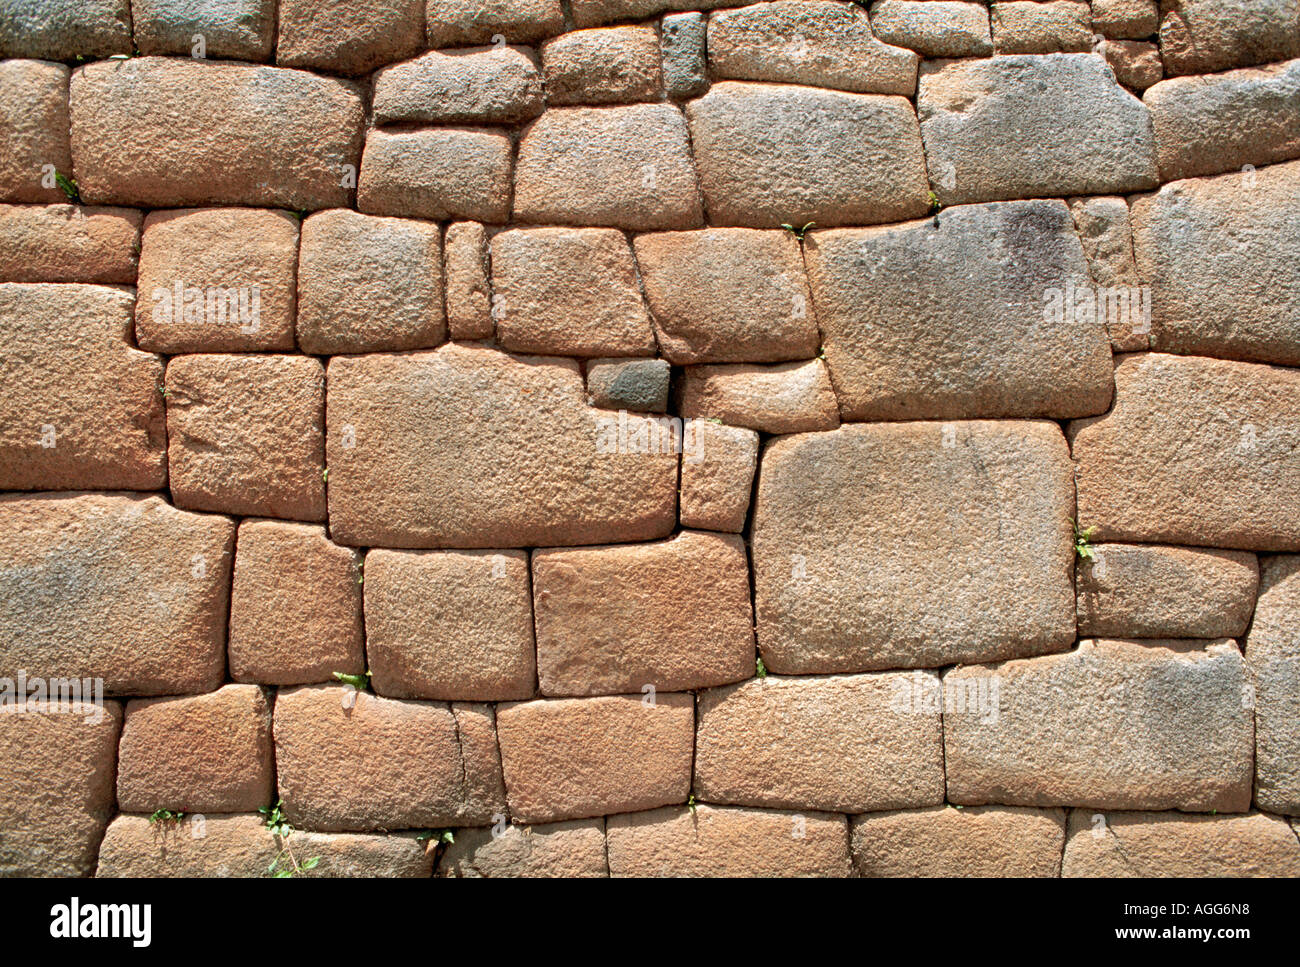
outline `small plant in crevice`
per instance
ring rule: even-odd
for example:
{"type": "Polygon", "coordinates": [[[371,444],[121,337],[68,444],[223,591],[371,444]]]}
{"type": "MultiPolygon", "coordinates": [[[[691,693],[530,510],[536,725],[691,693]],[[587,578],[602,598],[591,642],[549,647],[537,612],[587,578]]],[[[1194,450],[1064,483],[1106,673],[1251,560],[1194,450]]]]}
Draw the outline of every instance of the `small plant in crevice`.
{"type": "Polygon", "coordinates": [[[931,214],[937,214],[943,207],[936,193],[931,189],[928,193],[928,199],[929,209],[931,214]]]}
{"type": "Polygon", "coordinates": [[[689,810],[694,814],[699,804],[694,794],[692,792],[688,797],[687,805],[689,810]]]}
{"type": "Polygon", "coordinates": [[[436,846],[450,845],[454,843],[454,831],[449,828],[444,829],[427,829],[423,830],[416,835],[416,841],[426,845],[431,842],[436,846]]]}
{"type": "Polygon", "coordinates": [[[313,857],[299,862],[290,844],[290,839],[294,831],[283,812],[283,800],[279,798],[273,806],[260,807],[258,811],[263,817],[264,824],[279,843],[280,849],[276,856],[266,870],[275,878],[288,878],[316,868],[320,862],[320,857],[313,857]]]}
{"type": "Polygon", "coordinates": [[[332,673],[333,678],[345,685],[349,685],[358,691],[363,691],[369,688],[370,681],[372,674],[369,669],[360,674],[351,674],[336,671],[332,673]]]}
{"type": "Polygon", "coordinates": [[[1089,527],[1081,530],[1076,520],[1070,519],[1073,531],[1074,548],[1078,557],[1091,560],[1095,556],[1090,540],[1095,531],[1095,527],[1089,527]]]}
{"type": "Polygon", "coordinates": [[[54,178],[57,185],[65,194],[72,203],[77,204],[81,203],[78,186],[75,179],[55,170],[54,178]]]}
{"type": "Polygon", "coordinates": [[[149,817],[150,824],[174,824],[179,825],[183,820],[186,814],[185,812],[161,808],[154,811],[149,817]]]}
{"type": "Polygon", "coordinates": [[[756,658],[756,676],[761,679],[767,677],[768,671],[761,656],[756,658]]]}
{"type": "Polygon", "coordinates": [[[801,227],[797,227],[791,224],[786,223],[782,223],[781,227],[795,236],[798,240],[802,241],[809,230],[815,227],[816,222],[808,222],[801,227]]]}

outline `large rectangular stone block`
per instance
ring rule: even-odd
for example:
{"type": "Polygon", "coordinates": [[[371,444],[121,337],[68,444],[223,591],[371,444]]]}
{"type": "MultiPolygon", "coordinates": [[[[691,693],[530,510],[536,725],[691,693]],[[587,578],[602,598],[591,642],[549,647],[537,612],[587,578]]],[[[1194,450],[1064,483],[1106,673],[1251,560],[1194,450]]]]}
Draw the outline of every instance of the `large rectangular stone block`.
{"type": "Polygon", "coordinates": [[[852,820],[851,831],[854,866],[860,875],[870,877],[1059,877],[1062,851],[1065,840],[1066,815],[1064,809],[1038,810],[1019,807],[977,807],[960,809],[945,805],[919,809],[864,814],[852,820]]]}

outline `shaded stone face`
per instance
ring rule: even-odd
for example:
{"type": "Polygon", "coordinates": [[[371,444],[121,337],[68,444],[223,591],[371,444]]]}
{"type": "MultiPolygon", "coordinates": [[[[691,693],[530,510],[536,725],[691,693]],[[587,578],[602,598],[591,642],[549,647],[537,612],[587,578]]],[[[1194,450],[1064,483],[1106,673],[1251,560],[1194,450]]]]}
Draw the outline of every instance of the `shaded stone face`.
{"type": "Polygon", "coordinates": [[[548,103],[552,105],[622,103],[657,100],[662,84],[659,37],[652,26],[628,26],[580,31],[550,40],[540,46],[548,103]]]}
{"type": "Polygon", "coordinates": [[[513,123],[529,119],[541,113],[543,108],[542,81],[536,65],[525,49],[495,46],[445,53],[433,51],[407,62],[386,67],[375,74],[374,112],[377,122],[488,123],[513,123]]]}
{"type": "Polygon", "coordinates": [[[1162,54],[1168,75],[1206,74],[1233,68],[1284,60],[1300,55],[1300,3],[1295,0],[1274,0],[1268,3],[1251,3],[1246,0],[1184,0],[1176,5],[1163,3],[1159,31],[1162,54]]]}
{"type": "Polygon", "coordinates": [[[0,57],[30,57],[53,61],[71,60],[78,56],[103,57],[115,54],[130,54],[132,45],[132,18],[129,0],[79,0],[75,4],[64,0],[11,0],[6,5],[4,22],[0,29],[0,57]]]}
{"type": "Polygon", "coordinates": [[[975,807],[958,809],[946,804],[923,809],[864,814],[853,819],[851,827],[853,863],[859,875],[871,877],[1059,877],[1062,851],[1065,840],[1066,813],[1060,809],[1037,810],[1018,807],[975,807]]]}
{"type": "Polygon", "coordinates": [[[1254,693],[1256,734],[1256,769],[1255,802],[1262,809],[1293,815],[1300,811],[1300,655],[1300,638],[1296,637],[1300,621],[1300,555],[1281,555],[1264,559],[1261,569],[1260,593],[1250,631],[1245,646],[1254,693]]]}
{"type": "Polygon", "coordinates": [[[455,842],[448,847],[439,864],[438,876],[473,878],[525,877],[532,878],[600,878],[608,875],[603,818],[594,818],[524,826],[510,825],[501,833],[487,829],[457,830],[455,842]]]}
{"type": "Polygon", "coordinates": [[[191,56],[200,48],[207,57],[260,61],[268,59],[276,38],[276,0],[132,0],[131,15],[135,45],[142,54],[175,54],[191,56]],[[202,48],[197,47],[196,35],[202,39],[202,48]]]}

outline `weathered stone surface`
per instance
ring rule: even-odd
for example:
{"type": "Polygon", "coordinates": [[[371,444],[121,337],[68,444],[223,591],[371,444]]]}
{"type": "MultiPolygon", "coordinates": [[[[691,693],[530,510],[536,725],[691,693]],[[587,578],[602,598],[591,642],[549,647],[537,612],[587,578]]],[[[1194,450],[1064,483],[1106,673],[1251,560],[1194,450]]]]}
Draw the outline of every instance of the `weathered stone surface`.
{"type": "Polygon", "coordinates": [[[1065,841],[1066,817],[1062,809],[1039,810],[1015,807],[979,807],[959,809],[946,805],[922,809],[868,814],[853,818],[851,832],[853,861],[858,874],[868,877],[933,877],[956,878],[995,877],[1059,877],[1062,851],[1065,841]]]}
{"type": "Polygon", "coordinates": [[[674,364],[729,362],[772,362],[816,356],[820,338],[813,314],[799,243],[790,233],[736,228],[639,235],[633,242],[663,356],[674,364]]]}
{"type": "Polygon", "coordinates": [[[447,329],[443,305],[441,236],[436,222],[364,215],[344,209],[315,213],[302,223],[301,257],[298,264],[298,343],[303,352],[317,355],[417,349],[436,346],[446,339],[447,329]]]}
{"type": "Polygon", "coordinates": [[[1159,6],[1156,0],[1091,0],[1091,17],[1093,29],[1112,39],[1138,39],[1151,37],[1157,33],[1160,19],[1159,6]]]}
{"type": "Polygon", "coordinates": [[[670,384],[670,363],[661,359],[593,359],[587,365],[587,393],[589,403],[600,408],[662,413],[666,411],[670,384]]]}
{"type": "Polygon", "coordinates": [[[706,54],[706,25],[702,14],[696,11],[666,16],[661,20],[660,31],[662,71],[665,91],[669,98],[680,100],[696,96],[707,90],[709,85],[706,54]]]}
{"type": "Polygon", "coordinates": [[[180,698],[134,699],[128,702],[118,755],[117,800],[120,811],[151,814],[160,808],[191,813],[227,813],[253,811],[274,799],[274,757],[271,736],[271,704],[261,687],[249,684],[230,684],[208,694],[180,698]]]}
{"type": "Polygon", "coordinates": [[[1065,877],[1295,877],[1300,874],[1300,844],[1283,818],[1255,812],[1239,816],[1190,815],[1176,812],[1108,812],[1103,814],[1077,809],[1071,812],[1062,872],[1065,877]]]}
{"type": "Polygon", "coordinates": [[[228,646],[230,675],[235,681],[279,685],[331,682],[334,673],[359,674],[364,670],[362,613],[361,558],[357,552],[331,543],[322,526],[266,520],[244,520],[239,526],[232,583],[228,646]]]}
{"type": "Polygon", "coordinates": [[[871,7],[871,28],[876,37],[887,44],[910,49],[930,58],[944,57],[987,56],[993,52],[989,12],[986,4],[975,2],[944,2],[940,0],[917,2],[910,0],[880,0],[871,7]]]}
{"type": "Polygon", "coordinates": [[[1233,68],[1286,60],[1300,55],[1300,0],[1271,0],[1262,4],[1243,0],[1180,0],[1161,3],[1160,45],[1167,75],[1205,74],[1233,68]]]}
{"type": "Polygon", "coordinates": [[[1245,650],[1254,688],[1256,739],[1256,772],[1255,801],[1260,808],[1300,816],[1300,638],[1296,637],[1300,622],[1300,556],[1267,557],[1262,561],[1260,593],[1245,650]]]}
{"type": "Polygon", "coordinates": [[[131,0],[135,45],[142,54],[175,54],[195,56],[197,35],[202,37],[202,56],[258,61],[268,60],[275,42],[276,6],[274,0],[131,0]]]}
{"type": "Polygon", "coordinates": [[[1131,638],[1210,638],[1235,637],[1244,634],[1254,608],[1259,572],[1255,555],[1241,552],[1114,543],[1093,545],[1093,558],[1075,560],[1079,634],[1131,638]]]}
{"type": "Polygon", "coordinates": [[[1113,348],[1117,353],[1148,348],[1150,329],[1150,291],[1143,292],[1139,289],[1134,257],[1128,203],[1123,197],[1097,196],[1070,200],[1070,209],[1076,230],[1088,262],[1089,275],[1097,289],[1093,295],[1100,298],[1104,289],[1109,293],[1127,293],[1127,301],[1118,298],[1113,312],[1109,300],[1099,320],[1105,325],[1113,348]]]}
{"type": "Polygon", "coordinates": [[[1088,3],[1075,0],[1010,0],[991,4],[990,10],[994,46],[997,54],[1040,54],[1087,51],[1092,47],[1091,13],[1088,3]]]}
{"type": "Polygon", "coordinates": [[[1300,59],[1285,63],[1231,71],[1208,77],[1177,77],[1153,86],[1143,97],[1153,121],[1161,177],[1164,181],[1243,169],[1247,165],[1266,165],[1300,156],[1300,59]]]}
{"type": "Polygon", "coordinates": [[[354,75],[367,73],[379,66],[408,58],[424,46],[424,0],[348,0],[347,4],[326,0],[278,0],[277,62],[285,66],[313,68],[354,75]]]}
{"type": "Polygon", "coordinates": [[[801,435],[768,443],[760,470],[752,537],[759,647],[768,668],[779,673],[815,673],[967,663],[1064,650],[1075,638],[1071,526],[1073,491],[1069,455],[1059,429],[1050,422],[975,421],[945,424],[928,422],[844,426],[834,433],[801,435]]]}
{"type": "Polygon", "coordinates": [[[310,521],[326,519],[323,424],[324,398],[324,368],[318,360],[304,356],[274,355],[197,355],[172,357],[166,371],[169,478],[172,495],[177,507],[310,521]]]}
{"type": "MultiPolygon", "coordinates": [[[[433,352],[394,357],[336,357],[330,362],[328,400],[331,534],[340,543],[397,547],[520,547],[653,540],[671,532],[676,518],[677,454],[669,450],[638,450],[630,437],[625,452],[614,452],[608,421],[618,417],[587,407],[582,378],[575,361],[516,357],[485,348],[452,344],[433,352]]],[[[656,427],[645,418],[629,416],[626,426],[633,437],[656,427]]]]}
{"type": "Polygon", "coordinates": [[[142,349],[164,353],[293,350],[299,234],[299,222],[287,212],[234,208],[152,211],[145,219],[139,262],[139,278],[135,317],[137,341],[142,349]]]}
{"type": "Polygon", "coordinates": [[[542,59],[548,103],[554,105],[623,103],[658,100],[662,84],[658,35],[653,26],[643,25],[581,30],[555,37],[541,45],[539,52],[542,59]]]}
{"type": "Polygon", "coordinates": [[[564,31],[564,14],[560,0],[426,0],[426,34],[428,46],[436,48],[470,44],[492,44],[494,34],[504,36],[508,43],[527,43],[564,31]]]}
{"type": "Polygon", "coordinates": [[[651,544],[534,551],[532,560],[538,670],[541,693],[548,696],[574,696],[607,694],[681,691],[738,681],[753,674],[755,662],[747,560],[743,541],[737,536],[685,530],[669,540],[651,544]]]}
{"type": "Polygon", "coordinates": [[[1127,192],[1157,185],[1155,146],[1148,112],[1140,101],[1120,86],[1103,59],[1089,53],[1018,55],[927,64],[921,71],[917,102],[922,137],[937,198],[944,205],[1001,199],[1127,192]]]}
{"type": "Polygon", "coordinates": [[[534,823],[648,809],[685,801],[690,790],[694,722],[693,695],[657,694],[652,705],[644,696],[618,696],[583,699],[562,699],[503,705],[499,708],[497,728],[511,817],[517,822],[534,823]]]}
{"type": "Polygon", "coordinates": [[[819,358],[806,361],[771,365],[729,364],[694,366],[686,368],[682,383],[679,410],[684,417],[696,419],[718,419],[728,424],[778,434],[833,429],[840,424],[835,395],[824,363],[819,358]]]}
{"type": "Polygon", "coordinates": [[[377,129],[368,134],[358,185],[357,208],[365,213],[424,218],[432,220],[467,219],[498,223],[507,221],[509,208],[512,146],[509,136],[486,129],[439,129],[393,132],[377,129]]]}
{"type": "Polygon", "coordinates": [[[774,0],[710,14],[708,22],[707,48],[710,66],[718,78],[781,82],[842,89],[862,93],[898,94],[910,98],[915,92],[918,56],[912,51],[881,42],[873,34],[867,11],[854,5],[813,0],[774,0]]]}
{"type": "Polygon", "coordinates": [[[671,807],[608,818],[609,863],[610,875],[618,877],[846,877],[850,875],[846,817],[815,812],[806,814],[700,805],[694,809],[671,807]]]}
{"type": "Polygon", "coordinates": [[[438,876],[474,878],[598,878],[608,876],[605,846],[604,820],[599,817],[524,827],[509,824],[499,836],[494,829],[456,830],[454,843],[448,846],[439,863],[438,876]]]}
{"type": "Polygon", "coordinates": [[[692,8],[704,10],[731,5],[735,0],[572,0],[571,4],[573,19],[577,27],[589,27],[622,20],[643,20],[668,10],[680,10],[692,8]]]}
{"type": "Polygon", "coordinates": [[[714,85],[705,96],[687,105],[693,147],[710,219],[714,224],[774,228],[786,222],[800,227],[811,221],[820,226],[890,222],[923,215],[928,209],[925,166],[915,113],[904,98],[857,94],[786,85],[761,85],[726,82],[714,85]]]}
{"type": "Polygon", "coordinates": [[[72,169],[68,132],[68,101],[69,69],[63,65],[30,60],[0,61],[0,135],[7,148],[0,160],[0,198],[17,202],[62,202],[68,199],[54,179],[54,172],[70,177],[72,169]]]}
{"type": "Polygon", "coordinates": [[[489,281],[487,235],[484,225],[476,222],[456,222],[447,226],[444,244],[444,256],[445,301],[448,327],[452,339],[482,339],[491,337],[494,330],[490,304],[491,288],[489,281]]]}
{"type": "Polygon", "coordinates": [[[969,688],[975,678],[996,680],[999,706],[995,715],[944,715],[944,737],[948,801],[965,804],[1068,805],[1097,808],[1240,812],[1249,809],[1253,768],[1252,711],[1243,704],[1244,662],[1234,642],[1086,640],[1070,653],[957,669],[944,676],[945,689],[969,688]]]}
{"type": "Polygon", "coordinates": [[[366,645],[374,691],[389,697],[489,701],[532,698],[536,689],[528,556],[526,551],[402,551],[375,549],[367,553],[365,591],[366,645]]]}
{"type": "MultiPolygon", "coordinates": [[[[1145,90],[1160,81],[1164,75],[1157,45],[1145,42],[1108,40],[1101,44],[1099,49],[1114,72],[1120,84],[1136,90],[1145,90]]],[[[1157,147],[1159,150],[1159,137],[1157,133],[1157,147]]]]}
{"type": "Polygon", "coordinates": [[[136,284],[142,213],[132,209],[56,204],[52,205],[0,205],[0,282],[66,282],[136,284]]]}
{"type": "Polygon", "coordinates": [[[491,707],[397,700],[335,686],[321,685],[279,690],[273,724],[279,789],[286,815],[294,825],[325,831],[419,828],[491,824],[491,815],[505,807],[498,795],[483,795],[482,777],[501,779],[493,745],[470,740],[461,732],[464,716],[477,717],[490,728],[491,707]]]}
{"type": "Polygon", "coordinates": [[[1061,201],[1030,201],[959,207],[942,213],[938,226],[931,220],[881,228],[845,229],[814,233],[806,251],[816,316],[823,333],[825,356],[845,420],[898,420],[940,418],[1084,416],[1104,412],[1110,403],[1112,364],[1106,330],[1093,312],[1081,313],[1067,296],[1070,285],[1087,285],[1088,266],[1067,206],[1061,201]]]}
{"type": "Polygon", "coordinates": [[[898,707],[898,691],[911,677],[900,673],[816,678],[779,678],[772,676],[701,693],[695,764],[695,793],[707,802],[844,812],[905,808],[939,804],[944,798],[942,735],[938,716],[898,707]]]}
{"type": "Polygon", "coordinates": [[[33,703],[20,712],[13,706],[0,713],[0,758],[5,764],[5,791],[0,800],[0,875],[7,877],[60,877],[87,876],[94,872],[95,857],[114,808],[114,758],[122,720],[121,704],[109,700],[100,708],[90,704],[33,703]]]}
{"type": "Polygon", "coordinates": [[[1282,368],[1227,361],[1147,353],[1121,357],[1115,370],[1116,404],[1107,415],[1071,423],[1068,432],[1077,465],[1079,526],[1094,529],[1093,540],[1148,542],[1260,550],[1300,550],[1300,464],[1295,457],[1300,426],[1300,373],[1282,368]]]}
{"type": "Polygon", "coordinates": [[[53,61],[74,59],[79,56],[95,58],[115,54],[130,54],[132,47],[131,11],[128,0],[6,0],[5,19],[0,26],[0,57],[35,57],[53,61]]]}
{"type": "Polygon", "coordinates": [[[502,45],[443,52],[431,51],[413,60],[384,68],[376,73],[374,81],[374,113],[376,122],[487,123],[515,123],[533,118],[542,112],[544,106],[541,76],[530,54],[520,48],[502,45]]]}
{"type": "Polygon", "coordinates": [[[225,675],[224,646],[230,564],[236,526],[226,517],[180,512],[156,496],[75,495],[0,495],[0,677],[13,678],[20,669],[32,676],[103,678],[106,694],[148,695],[198,693],[217,689],[225,675]]]}
{"type": "Polygon", "coordinates": [[[166,443],[161,385],[164,365],[159,357],[132,348],[129,343],[133,298],[129,290],[89,285],[0,283],[0,331],[6,349],[0,356],[0,440],[0,489],[160,489],[166,481],[166,443]]]}
{"type": "Polygon", "coordinates": [[[614,229],[554,227],[510,230],[495,235],[491,241],[493,297],[492,306],[499,343],[508,350],[549,355],[588,356],[625,356],[654,355],[656,344],[649,316],[641,296],[632,249],[623,233],[614,229]]]}
{"type": "Polygon", "coordinates": [[[230,63],[212,63],[186,58],[145,57],[89,64],[74,71],[70,87],[71,144],[80,194],[87,203],[163,208],[213,204],[256,205],[300,210],[348,205],[362,144],[363,101],[354,84],[305,72],[230,63]]]}
{"type": "Polygon", "coordinates": [[[692,432],[699,434],[700,458],[692,459],[690,455],[683,459],[681,471],[680,518],[682,526],[737,533],[743,530],[749,504],[758,456],[759,436],[755,431],[706,421],[694,421],[692,432]]]}
{"type": "Polygon", "coordinates": [[[666,103],[595,108],[562,108],[548,111],[525,130],[519,144],[514,199],[514,218],[525,222],[612,226],[638,231],[695,228],[703,223],[703,214],[686,124],[679,109],[666,103]]]}

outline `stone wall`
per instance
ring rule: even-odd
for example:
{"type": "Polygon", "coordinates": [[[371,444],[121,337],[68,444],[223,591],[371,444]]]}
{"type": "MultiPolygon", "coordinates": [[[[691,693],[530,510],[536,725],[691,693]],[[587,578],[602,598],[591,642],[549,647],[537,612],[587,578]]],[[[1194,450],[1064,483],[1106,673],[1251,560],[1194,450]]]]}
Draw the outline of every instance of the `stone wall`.
{"type": "Polygon", "coordinates": [[[12,875],[1239,875],[1300,875],[1300,0],[779,1],[739,7],[675,0],[0,0],[0,739],[0,872],[12,875]]]}

